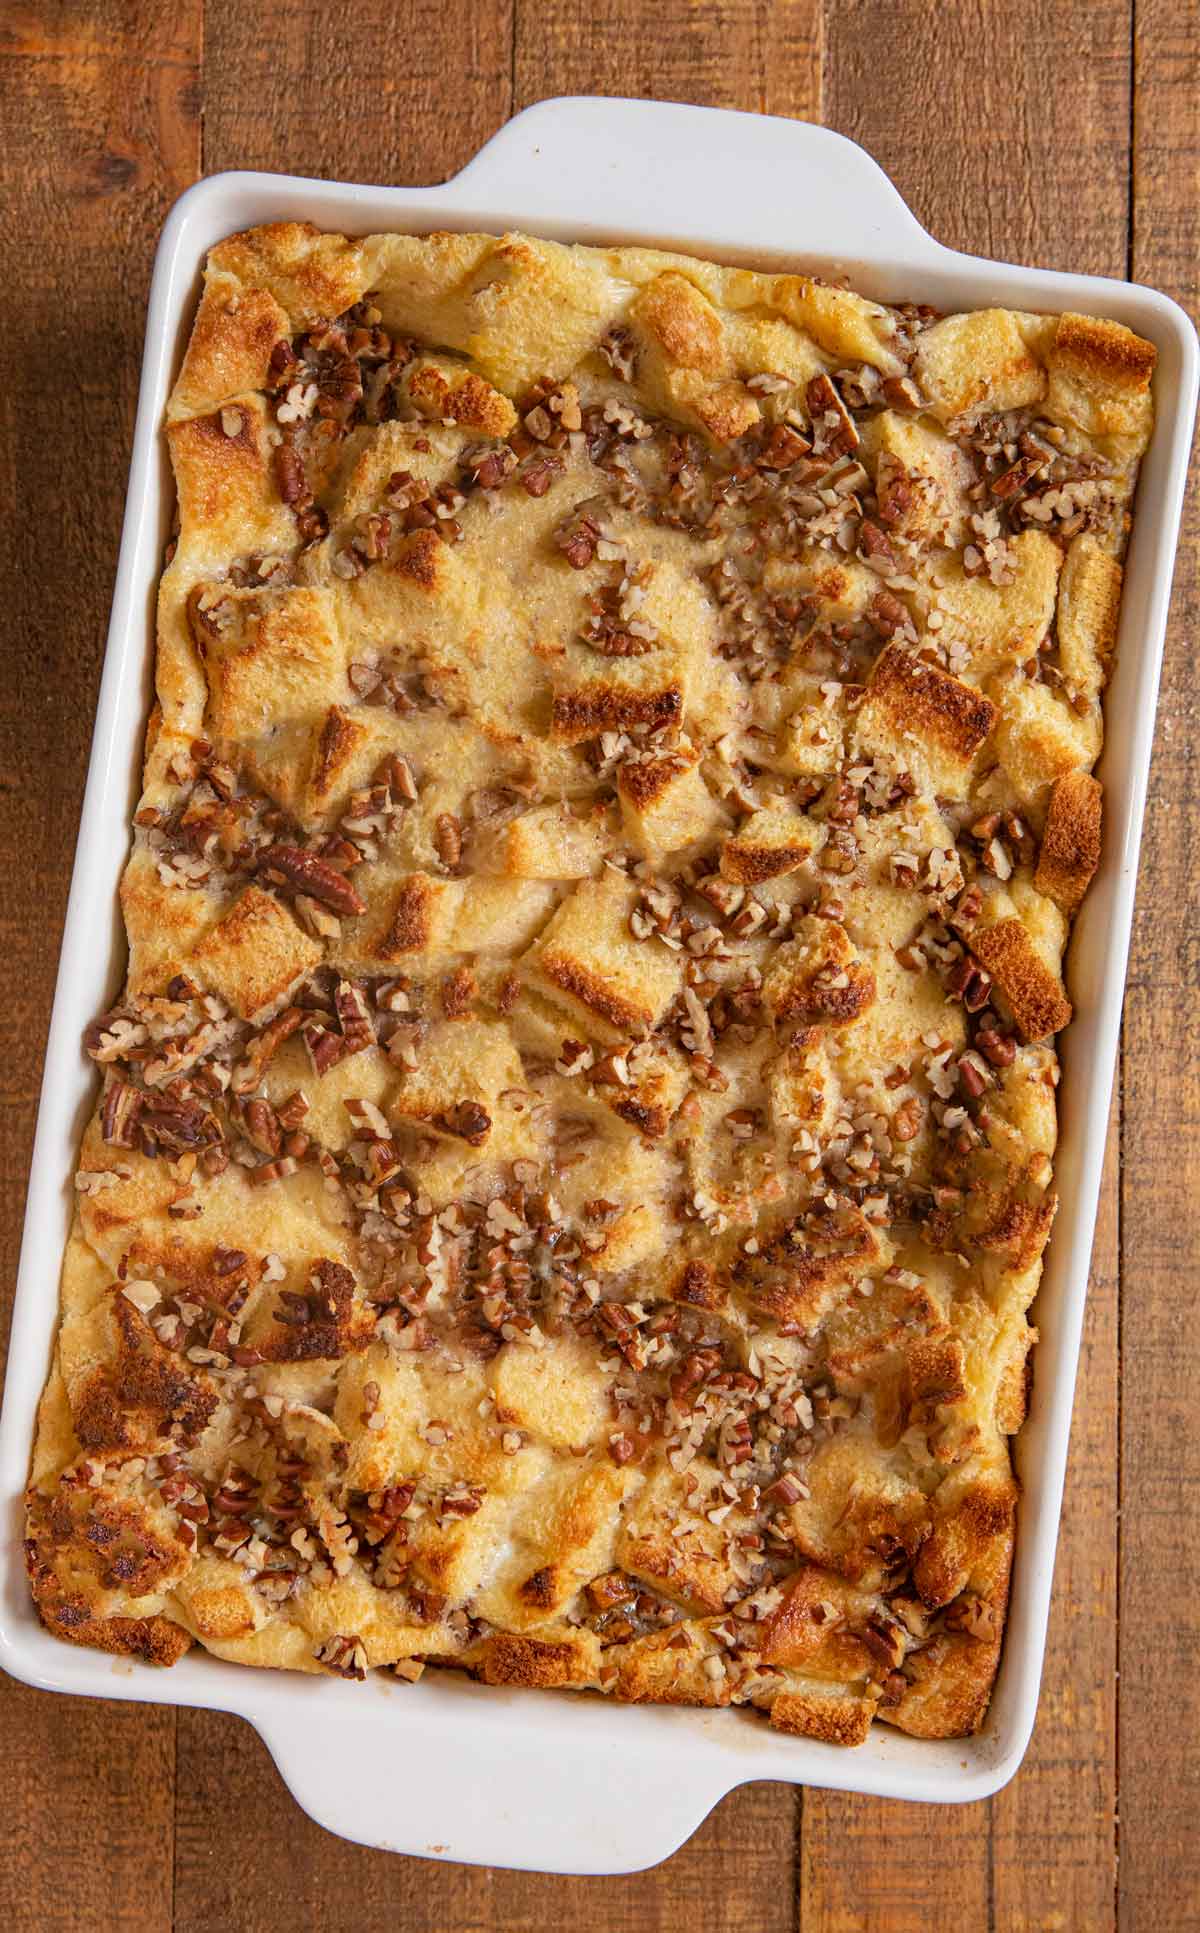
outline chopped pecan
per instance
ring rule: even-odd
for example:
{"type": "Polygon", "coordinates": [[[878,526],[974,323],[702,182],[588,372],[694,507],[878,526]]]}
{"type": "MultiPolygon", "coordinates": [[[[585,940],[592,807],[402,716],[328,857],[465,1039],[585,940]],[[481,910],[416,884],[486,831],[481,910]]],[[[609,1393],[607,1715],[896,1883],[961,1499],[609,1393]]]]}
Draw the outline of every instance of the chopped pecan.
{"type": "Polygon", "coordinates": [[[286,845],[271,845],[259,857],[259,869],[273,882],[286,885],[329,907],[340,916],[352,916],[365,912],[365,903],[346,878],[312,852],[286,845]]]}
{"type": "Polygon", "coordinates": [[[859,446],[860,439],[858,431],[835,386],[827,374],[813,376],[807,386],[806,399],[812,422],[814,454],[831,458],[849,453],[859,446]]]}
{"type": "Polygon", "coordinates": [[[320,1076],[347,1056],[347,1045],[343,1036],[324,1027],[317,1022],[309,1022],[302,1029],[302,1037],[315,1073],[320,1076]]]}
{"type": "Polygon", "coordinates": [[[759,467],[777,471],[789,468],[810,451],[810,444],[794,427],[784,423],[775,425],[757,460],[759,467]]]}
{"type": "Polygon", "coordinates": [[[436,819],[434,829],[434,844],[439,859],[446,870],[452,873],[458,870],[462,862],[463,848],[462,827],[457,815],[443,811],[436,819]]]}
{"type": "Polygon", "coordinates": [[[135,1130],[143,1102],[143,1096],[139,1089],[124,1081],[115,1081],[108,1089],[104,1098],[101,1120],[103,1140],[114,1145],[131,1148],[136,1145],[135,1130]]]}
{"type": "Polygon", "coordinates": [[[282,1132],[278,1118],[269,1101],[261,1097],[253,1097],[245,1102],[243,1108],[243,1120],[246,1134],[252,1145],[262,1153],[274,1157],[282,1151],[282,1132]]]}
{"type": "Polygon", "coordinates": [[[375,1044],[375,1031],[367,1001],[361,989],[350,981],[339,981],[334,996],[334,1005],[340,1026],[346,1055],[354,1055],[375,1044]]]}
{"type": "Polygon", "coordinates": [[[486,1141],[492,1126],[491,1118],[486,1109],[477,1101],[468,1099],[460,1102],[434,1117],[434,1124],[448,1133],[464,1140],[473,1146],[480,1146],[486,1141]]]}

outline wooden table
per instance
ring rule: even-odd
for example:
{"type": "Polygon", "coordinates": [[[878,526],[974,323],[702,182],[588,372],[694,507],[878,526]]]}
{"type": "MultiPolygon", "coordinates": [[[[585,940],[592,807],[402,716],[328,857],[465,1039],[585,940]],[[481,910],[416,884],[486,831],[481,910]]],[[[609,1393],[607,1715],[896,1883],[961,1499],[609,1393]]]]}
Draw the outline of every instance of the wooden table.
{"type": "MultiPolygon", "coordinates": [[[[1200,17],[1180,0],[587,0],[380,0],[355,8],[295,0],[111,0],[9,4],[0,9],[0,144],[7,203],[0,241],[0,468],[6,517],[1,608],[11,675],[0,696],[4,950],[10,964],[0,1171],[5,1284],[13,1277],[38,1080],[117,547],[152,249],[167,207],[198,174],[239,166],[413,183],[444,179],[521,105],[560,92],[641,94],[823,120],[867,145],[939,238],[991,256],[1145,280],[1194,305],[1200,249],[1200,17]]],[[[1179,1929],[1199,1926],[1196,1753],[1199,1740],[1200,1459],[1192,1387],[1200,1346],[1196,1268],[1200,1194],[1200,951],[1188,909],[1200,881],[1197,528],[1194,503],[1177,575],[1129,983],[1125,1036],[1093,1275],[1041,1716],[1023,1772],[990,1803],[939,1811],[762,1785],[731,1794],[672,1861],[636,1878],[579,1881],[443,1866],[360,1850],[328,1836],[299,1813],[250,1727],[230,1716],[48,1697],[0,1680],[0,1914],[5,1928],[263,1929],[278,1926],[444,1933],[580,1922],[608,1933],[727,1928],[732,1933],[850,1933],[850,1929],[1179,1929]]]]}

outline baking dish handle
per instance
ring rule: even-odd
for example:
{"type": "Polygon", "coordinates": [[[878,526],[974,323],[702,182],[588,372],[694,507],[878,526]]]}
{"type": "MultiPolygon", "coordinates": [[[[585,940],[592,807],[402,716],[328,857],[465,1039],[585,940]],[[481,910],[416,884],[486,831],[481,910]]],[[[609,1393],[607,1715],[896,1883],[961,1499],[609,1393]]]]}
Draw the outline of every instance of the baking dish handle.
{"type": "Polygon", "coordinates": [[[530,1695],[448,1681],[436,1688],[395,1686],[386,1695],[388,1708],[358,1717],[299,1708],[253,1719],[293,1797],[316,1822],[340,1836],[382,1849],[453,1861],[570,1874],[612,1874],[643,1869],[667,1857],[688,1838],[735,1781],[712,1766],[687,1765],[676,1740],[663,1740],[657,1728],[644,1725],[629,1736],[629,1708],[617,1714],[619,1729],[607,1722],[613,1714],[593,1709],[579,1713],[575,1724],[592,1734],[566,1764],[549,1736],[519,1723],[513,1701],[530,1695]],[[439,1699],[449,1697],[473,1698],[471,1756],[462,1752],[462,1731],[438,1721],[439,1699]]]}
{"type": "Polygon", "coordinates": [[[501,210],[511,194],[514,226],[536,181],[541,229],[560,223],[565,236],[584,241],[644,229],[650,212],[663,241],[703,246],[718,228],[734,228],[742,252],[779,254],[781,248],[852,263],[860,252],[889,259],[901,248],[911,271],[914,253],[932,258],[944,253],[918,222],[879,165],[858,145],[832,130],[797,120],[668,103],[597,97],[561,97],[540,102],[514,117],[438,195],[467,213],[486,196],[488,210],[501,210]],[[602,229],[579,219],[590,187],[604,214],[602,229]]]}

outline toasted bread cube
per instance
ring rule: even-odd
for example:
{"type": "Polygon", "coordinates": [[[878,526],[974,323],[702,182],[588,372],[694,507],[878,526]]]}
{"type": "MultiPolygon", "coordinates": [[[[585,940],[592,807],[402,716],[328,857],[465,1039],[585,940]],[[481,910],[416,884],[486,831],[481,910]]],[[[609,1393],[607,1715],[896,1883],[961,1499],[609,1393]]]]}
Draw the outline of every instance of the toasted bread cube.
{"type": "Polygon", "coordinates": [[[462,909],[465,885],[463,880],[436,877],[421,871],[402,876],[390,892],[381,893],[382,916],[371,908],[344,929],[348,952],[355,958],[358,954],[374,964],[412,963],[453,950],[455,924],[462,909]]]}
{"type": "Polygon", "coordinates": [[[1078,771],[1065,774],[1052,786],[1034,880],[1036,888],[1050,897],[1065,912],[1073,915],[1082,901],[1099,863],[1101,846],[1102,787],[1089,773],[1078,771]]]}
{"type": "Polygon", "coordinates": [[[769,1013],[776,1023],[806,1026],[824,1022],[836,1027],[847,1026],[861,1017],[875,997],[875,975],[863,964],[844,927],[836,921],[809,914],[794,923],[793,938],[780,945],[770,960],[763,982],[763,993],[769,1013]]]}
{"type": "Polygon", "coordinates": [[[630,320],[642,335],[648,352],[657,350],[665,367],[693,370],[715,378],[729,373],[731,367],[721,315],[697,285],[675,271],[667,271],[640,291],[630,308],[630,320]]]}
{"type": "Polygon", "coordinates": [[[1061,671],[1067,686],[1094,699],[1104,687],[1115,650],[1123,576],[1120,564],[1086,531],[1075,538],[1067,554],[1060,581],[1057,629],[1061,671]]]}
{"type": "Polygon", "coordinates": [[[912,372],[934,415],[945,424],[978,410],[1005,411],[1024,407],[1039,401],[1046,393],[1046,372],[1025,343],[1013,311],[988,309],[947,316],[920,334],[912,372]]]}
{"type": "Polygon", "coordinates": [[[1144,438],[1149,432],[1153,406],[1149,388],[1157,357],[1155,346],[1115,321],[1073,314],[1061,315],[1048,355],[1049,383],[1045,407],[1052,419],[1070,424],[1093,436],[1117,435],[1144,438]]]}
{"type": "Polygon", "coordinates": [[[737,1579],[728,1554],[731,1532],[746,1529],[746,1518],[738,1506],[714,1525],[705,1513],[729,1502],[720,1487],[719,1472],[693,1465],[700,1485],[682,1508],[678,1480],[669,1468],[655,1473],[628,1508],[621,1524],[614,1553],[617,1567],[695,1613],[718,1613],[725,1608],[726,1592],[735,1588],[737,1579]],[[681,1521],[686,1523],[688,1535],[681,1537],[676,1534],[681,1521]]]}
{"type": "Polygon", "coordinates": [[[622,763],[618,771],[617,788],[625,830],[635,845],[646,855],[673,852],[707,837],[720,822],[720,808],[707,789],[699,768],[699,755],[689,750],[622,763]]]}
{"type": "Polygon", "coordinates": [[[1100,748],[1101,730],[1097,709],[1081,716],[1046,684],[1033,682],[1017,674],[995,680],[992,686],[998,713],[993,740],[993,750],[1024,806],[1035,807],[1053,781],[1072,769],[1091,766],[1100,748]]]}
{"type": "Polygon", "coordinates": [[[487,1390],[479,1364],[470,1357],[451,1374],[439,1352],[402,1352],[377,1342],[345,1359],[338,1376],[333,1421],[352,1446],[346,1482],[364,1491],[380,1490],[423,1471],[446,1484],[458,1479],[479,1484],[507,1499],[515,1498],[547,1468],[550,1456],[544,1444],[526,1443],[513,1455],[505,1455],[501,1441],[502,1425],[479,1406],[487,1390]],[[376,1406],[385,1423],[381,1430],[364,1430],[362,1411],[376,1406]],[[430,1443],[425,1432],[430,1419],[438,1419],[447,1430],[445,1442],[430,1443]],[[364,1400],[364,1386],[374,1382],[380,1392],[374,1406],[364,1400]]]}
{"type": "Polygon", "coordinates": [[[681,970],[677,957],[655,940],[638,941],[631,933],[628,920],[637,898],[635,887],[608,871],[600,880],[583,882],[557,911],[544,934],[526,958],[531,979],[577,1017],[590,1037],[611,1042],[648,1033],[658,1022],[681,986],[681,970]]]}
{"type": "Polygon", "coordinates": [[[837,770],[843,762],[845,733],[848,714],[841,703],[828,703],[814,680],[807,694],[786,719],[779,733],[774,763],[786,774],[807,777],[827,776],[837,770]]]}
{"type": "Polygon", "coordinates": [[[866,754],[894,757],[927,780],[928,790],[952,798],[965,798],[977,755],[995,724],[996,708],[978,689],[923,661],[901,647],[890,644],[878,658],[856,721],[855,745],[866,754]]]}
{"type": "Polygon", "coordinates": [[[453,928],[451,942],[454,951],[477,953],[510,954],[526,949],[548,918],[556,902],[553,884],[536,880],[510,881],[475,877],[467,882],[453,928]]]}
{"type": "Polygon", "coordinates": [[[346,648],[335,638],[332,596],[327,590],[304,588],[250,591],[222,585],[208,587],[192,598],[189,608],[192,634],[203,658],[210,691],[209,716],[212,732],[219,738],[255,740],[284,721],[300,719],[316,726],[328,713],[331,696],[350,689],[345,682],[346,648]]]}
{"type": "Polygon", "coordinates": [[[677,661],[670,653],[656,652],[643,659],[629,660],[631,665],[649,667],[644,671],[609,680],[589,676],[569,683],[556,692],[552,702],[551,723],[552,736],[567,744],[579,744],[608,732],[655,732],[683,723],[686,687],[677,661]]]}
{"type": "Polygon", "coordinates": [[[805,862],[823,841],[823,830],[805,814],[785,806],[770,806],[755,811],[721,847],[720,869],[725,879],[751,885],[793,872],[805,862]]]}
{"type": "Polygon", "coordinates": [[[603,819],[579,817],[564,804],[537,806],[480,837],[475,869],[482,874],[495,874],[510,878],[549,881],[571,880],[594,876],[599,871],[609,841],[603,819]]]}
{"type": "Polygon", "coordinates": [[[667,1222],[659,1201],[639,1201],[628,1204],[604,1229],[605,1246],[588,1256],[588,1266],[598,1275],[618,1275],[663,1255],[675,1235],[674,1225],[667,1222]]]}
{"type": "Polygon", "coordinates": [[[991,925],[973,927],[969,937],[971,951],[989,973],[1006,1000],[1025,1040],[1038,1041],[1065,1028],[1072,1016],[1072,1006],[1057,975],[1046,964],[1032,942],[1022,920],[1010,916],[991,925]]]}
{"type": "Polygon", "coordinates": [[[212,569],[212,561],[254,551],[267,554],[289,548],[295,541],[295,515],[280,498],[264,399],[257,395],[243,395],[214,413],[171,423],[167,433],[184,537],[175,558],[178,575],[165,574],[163,582],[164,599],[212,569]],[[235,418],[241,419],[232,435],[235,418]]]}
{"type": "Polygon", "coordinates": [[[895,322],[890,311],[849,289],[837,287],[808,277],[782,275],[774,280],[772,291],[773,303],[790,321],[813,338],[822,349],[842,363],[864,362],[886,374],[897,374],[903,367],[895,346],[895,322]]]}
{"type": "Polygon", "coordinates": [[[890,494],[881,493],[881,507],[887,505],[889,523],[904,537],[921,543],[937,543],[956,548],[961,544],[969,508],[965,489],[974,480],[970,461],[957,444],[924,421],[887,410],[877,418],[876,436],[881,480],[900,466],[904,483],[890,494]]]}
{"type": "Polygon", "coordinates": [[[1029,530],[1016,537],[1008,548],[1014,573],[1007,583],[995,585],[985,576],[968,577],[957,560],[946,568],[935,601],[944,621],[937,635],[938,645],[965,647],[970,677],[980,681],[1004,665],[1017,664],[1035,656],[1053,621],[1061,557],[1059,547],[1043,533],[1029,530]]]}
{"type": "Polygon", "coordinates": [[[658,1140],[665,1136],[674,1114],[689,1086],[690,1076],[687,1058],[675,1048],[653,1041],[639,1051],[628,1081],[595,1081],[591,1091],[618,1117],[639,1133],[658,1140]]]}
{"type": "Polygon", "coordinates": [[[299,1033],[293,1035],[271,1059],[262,1081],[266,1096],[276,1108],[300,1090],[310,1104],[304,1119],[304,1130],[313,1141],[338,1153],[362,1131],[346,1106],[347,1100],[365,1100],[387,1111],[387,1098],[397,1085],[397,1068],[378,1046],[340,1059],[318,1077],[299,1033]]]}
{"type": "Polygon", "coordinates": [[[819,1030],[814,1028],[800,1033],[764,1066],[763,1077],[772,1122],[793,1133],[801,1129],[807,1130],[819,1143],[833,1120],[838,1097],[827,1052],[819,1030]]]}
{"type": "Polygon", "coordinates": [[[772,1727],[794,1736],[812,1738],[839,1746],[852,1747],[862,1744],[868,1736],[878,1705],[876,1697],[814,1684],[801,1691],[779,1691],[769,1705],[769,1719],[772,1727]]]}
{"type": "Polygon", "coordinates": [[[577,1451],[605,1440],[612,1427],[611,1372],[601,1369],[602,1354],[595,1347],[567,1334],[547,1342],[542,1348],[512,1347],[501,1350],[487,1367],[486,1379],[496,1405],[498,1423],[540,1438],[556,1448],[577,1451]]]}
{"type": "Polygon", "coordinates": [[[516,424],[517,414],[510,400],[477,374],[464,370],[463,365],[447,356],[423,355],[413,359],[404,370],[403,387],[408,400],[422,416],[441,422],[450,421],[483,436],[497,438],[507,436],[516,424]]]}
{"type": "Polygon", "coordinates": [[[505,1025],[476,1019],[442,1023],[420,1045],[417,1068],[406,1069],[388,1105],[393,1118],[421,1123],[438,1134],[479,1146],[489,1145],[501,1093],[524,1086],[524,1067],[505,1025]]]}
{"type": "Polygon", "coordinates": [[[814,547],[798,559],[768,558],[763,571],[763,584],[774,596],[818,597],[821,601],[821,621],[846,621],[862,616],[880,589],[878,574],[852,558],[842,557],[814,547]]]}
{"type": "Polygon", "coordinates": [[[323,946],[303,932],[281,900],[252,884],[244,890],[227,914],[205,934],[186,959],[186,970],[247,1020],[281,1000],[285,993],[323,958],[323,946]]]}
{"type": "Polygon", "coordinates": [[[641,1478],[631,1466],[621,1469],[606,1457],[594,1456],[581,1462],[570,1457],[557,1465],[524,1495],[513,1519],[509,1546],[500,1564],[476,1595],[478,1614],[511,1631],[529,1630],[558,1616],[585,1581],[611,1566],[611,1551],[622,1499],[641,1478]]]}
{"type": "Polygon", "coordinates": [[[769,1229],[760,1224],[754,1254],[742,1251],[731,1270],[739,1294],[752,1309],[778,1322],[796,1323],[810,1331],[849,1296],[866,1274],[885,1265],[891,1251],[856,1209],[845,1208],[820,1230],[811,1230],[802,1218],[769,1229]]]}

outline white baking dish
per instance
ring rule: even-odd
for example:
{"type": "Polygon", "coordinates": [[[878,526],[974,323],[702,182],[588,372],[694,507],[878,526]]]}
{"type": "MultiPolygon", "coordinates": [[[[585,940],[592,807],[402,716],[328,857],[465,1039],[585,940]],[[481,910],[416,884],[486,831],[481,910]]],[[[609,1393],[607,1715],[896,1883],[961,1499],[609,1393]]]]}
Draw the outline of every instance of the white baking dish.
{"type": "Polygon", "coordinates": [[[31,1684],[59,1691],[231,1709],[256,1725],[300,1804],[329,1829],[373,1845],[459,1860],[594,1874],[636,1869],[669,1855],[729,1788],[767,1778],[939,1802],[980,1799],[1013,1776],[1031,1734],[1041,1670],[1080,1332],[1115,1057],[1168,596],[1197,392],[1197,340],[1182,310],[1157,292],[1112,281],[1001,265],[950,252],[929,238],[868,155],[834,132],[785,120],[637,101],[567,99],[544,102],[516,118],[449,184],[421,189],[353,186],[252,173],[227,173],[196,185],[177,202],[163,232],[152,287],[126,516],[35,1144],[0,1441],[0,1664],[31,1684]],[[149,698],[153,599],[171,507],[171,483],[158,425],[193,310],[204,253],[230,231],[285,217],[347,231],[520,228],[559,239],[669,243],[718,258],[844,274],[868,295],[961,308],[1079,309],[1118,318],[1158,344],[1157,421],[1139,491],[1102,769],[1106,800],[1105,860],[1074,935],[1067,972],[1079,1014],[1064,1040],[1059,1216],[1036,1312],[1040,1334],[1031,1417],[1016,1446],[1023,1491],[1012,1602],[1002,1665],[986,1728],[974,1739],[924,1743],[880,1727],[854,1752],[772,1734],[759,1716],[619,1706],[575,1694],[502,1692],[436,1672],[414,1687],[379,1676],[363,1685],[246,1670],[193,1652],[167,1674],[61,1644],[36,1623],[23,1575],[20,1508],[36,1406],[50,1353],[77,1141],[95,1089],[79,1037],[122,980],[124,952],[115,906],[149,698]]]}

